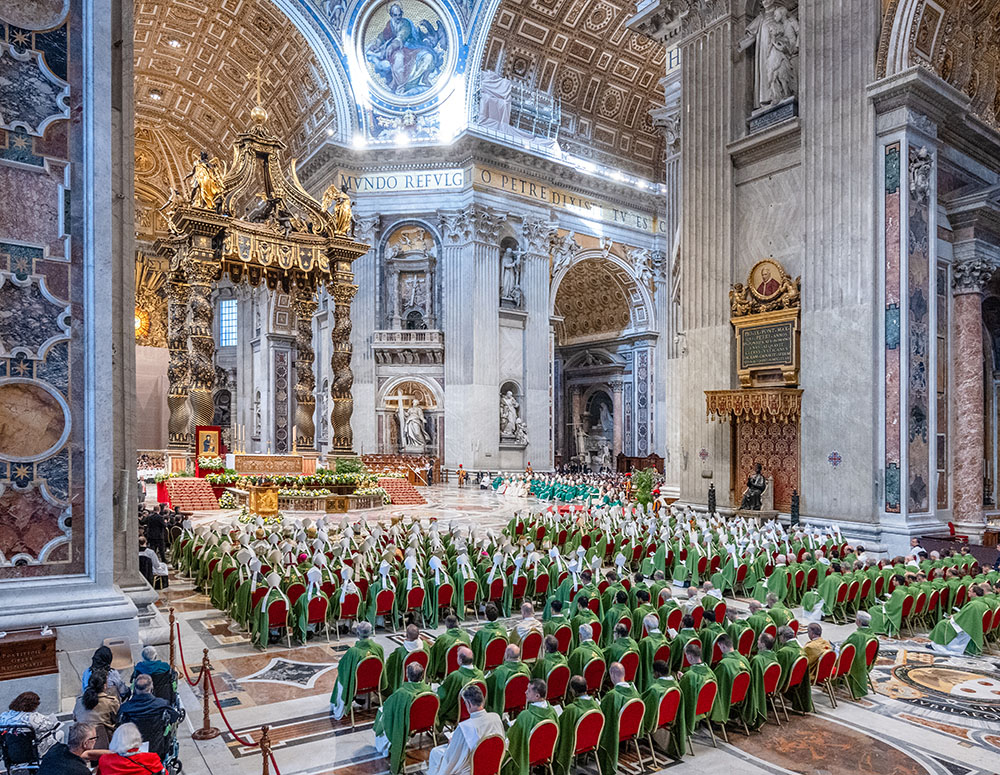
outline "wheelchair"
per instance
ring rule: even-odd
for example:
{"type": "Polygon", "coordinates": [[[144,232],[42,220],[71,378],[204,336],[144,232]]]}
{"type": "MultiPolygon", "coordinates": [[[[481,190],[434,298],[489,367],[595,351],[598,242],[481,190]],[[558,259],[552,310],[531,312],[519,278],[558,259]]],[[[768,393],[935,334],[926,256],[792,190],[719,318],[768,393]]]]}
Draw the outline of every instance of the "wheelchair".
{"type": "Polygon", "coordinates": [[[178,775],[182,770],[183,766],[179,756],[179,745],[177,739],[177,728],[186,716],[186,712],[180,702],[177,692],[177,671],[152,674],[154,695],[168,702],[179,715],[175,722],[170,722],[169,715],[166,710],[147,716],[120,718],[119,722],[128,721],[137,725],[143,740],[149,744],[149,750],[158,754],[170,775],[178,775]]]}
{"type": "Polygon", "coordinates": [[[40,759],[35,732],[32,727],[26,725],[0,726],[0,758],[3,762],[7,775],[19,775],[36,772],[40,766],[40,759]]]}

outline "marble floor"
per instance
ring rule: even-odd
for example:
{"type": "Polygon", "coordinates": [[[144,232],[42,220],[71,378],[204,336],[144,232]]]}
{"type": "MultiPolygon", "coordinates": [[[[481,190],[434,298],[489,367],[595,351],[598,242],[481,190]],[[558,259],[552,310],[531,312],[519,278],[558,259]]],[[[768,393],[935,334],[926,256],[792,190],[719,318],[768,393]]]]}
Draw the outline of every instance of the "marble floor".
{"type": "MultiPolygon", "coordinates": [[[[748,738],[734,731],[714,749],[706,731],[697,732],[694,740],[695,756],[666,766],[675,773],[801,773],[805,775],[875,774],[884,775],[976,775],[1000,772],[1000,657],[958,658],[931,653],[927,639],[917,636],[904,641],[883,640],[872,678],[876,691],[857,703],[840,696],[835,710],[824,693],[815,692],[816,715],[793,718],[779,729],[773,723],[748,738]]],[[[348,636],[328,642],[324,636],[288,649],[283,642],[260,652],[185,579],[173,577],[159,604],[165,610],[172,606],[180,623],[182,648],[188,663],[199,663],[203,649],[208,649],[219,699],[237,736],[258,738],[261,724],[269,723],[275,758],[282,775],[387,775],[389,763],[373,749],[372,711],[356,713],[357,727],[352,731],[349,718],[339,723],[329,715],[329,696],[340,654],[351,644],[348,636]]],[[[210,722],[224,733],[214,740],[195,744],[190,735],[202,721],[202,694],[182,683],[181,697],[189,712],[179,739],[186,773],[258,773],[261,757],[226,730],[213,704],[210,722]]],[[[427,506],[366,512],[363,518],[387,520],[394,512],[501,528],[514,511],[530,508],[531,503],[445,484],[424,490],[427,506]]],[[[633,750],[621,758],[621,770],[630,775],[644,772],[633,750]]],[[[411,772],[420,772],[431,741],[424,741],[424,749],[413,751],[408,760],[411,772]]],[[[401,637],[379,629],[376,638],[389,654],[401,637]]],[[[824,636],[839,642],[852,628],[824,624],[824,636]]],[[[227,512],[196,514],[196,521],[214,520],[227,512]]],[[[738,610],[745,610],[745,600],[728,600],[738,610]]],[[[645,772],[653,770],[644,746],[645,772]]],[[[597,771],[590,763],[582,768],[590,775],[597,771]]],[[[465,625],[474,631],[475,620],[465,625]]],[[[423,635],[432,641],[434,631],[423,635]]]]}

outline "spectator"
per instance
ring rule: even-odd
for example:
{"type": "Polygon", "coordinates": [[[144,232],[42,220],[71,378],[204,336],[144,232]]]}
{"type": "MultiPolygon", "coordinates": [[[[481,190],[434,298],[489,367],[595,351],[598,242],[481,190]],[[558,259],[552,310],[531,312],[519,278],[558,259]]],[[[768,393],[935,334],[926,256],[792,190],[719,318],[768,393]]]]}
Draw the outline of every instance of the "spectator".
{"type": "Polygon", "coordinates": [[[73,714],[75,722],[92,725],[97,730],[98,740],[108,740],[116,725],[120,701],[118,695],[109,685],[107,670],[97,669],[91,672],[87,687],[77,699],[73,714]]]}
{"type": "Polygon", "coordinates": [[[101,756],[98,765],[98,775],[165,775],[165,768],[159,756],[154,753],[144,753],[139,750],[143,743],[141,735],[135,724],[127,723],[116,729],[110,743],[110,752],[101,756]]]}
{"type": "Polygon", "coordinates": [[[85,691],[89,684],[91,672],[96,669],[104,669],[107,673],[107,681],[117,694],[120,701],[127,698],[130,691],[118,671],[112,667],[112,653],[109,647],[102,645],[95,652],[92,658],[91,666],[84,671],[81,683],[81,689],[85,691]]]}
{"type": "Polygon", "coordinates": [[[148,559],[150,563],[153,578],[146,578],[154,589],[162,589],[168,586],[168,567],[150,546],[146,536],[139,537],[139,554],[140,558],[144,557],[148,559]]]}
{"type": "Polygon", "coordinates": [[[141,652],[142,660],[136,663],[131,679],[133,684],[140,674],[154,676],[160,673],[169,673],[171,669],[167,663],[159,659],[157,649],[153,646],[145,646],[141,652]]]}
{"type": "Polygon", "coordinates": [[[95,729],[91,724],[77,723],[69,727],[66,743],[57,743],[41,758],[41,765],[35,775],[90,775],[91,771],[88,762],[93,752],[96,739],[95,729]]]}
{"type": "Polygon", "coordinates": [[[180,718],[180,713],[167,701],[153,695],[153,680],[150,675],[140,674],[135,680],[134,687],[135,691],[130,699],[122,705],[119,711],[119,723],[131,723],[142,724],[147,736],[145,742],[149,743],[149,749],[161,756],[167,756],[165,724],[175,724],[180,718]]]}
{"type": "Polygon", "coordinates": [[[19,694],[10,704],[8,710],[0,714],[0,727],[9,726],[27,726],[34,730],[39,756],[43,756],[62,738],[58,733],[61,724],[52,713],[48,715],[37,712],[40,702],[40,698],[36,693],[29,691],[19,694]]]}
{"type": "Polygon", "coordinates": [[[153,510],[146,516],[145,523],[145,535],[151,550],[158,556],[161,561],[165,561],[166,543],[166,531],[167,527],[164,518],[164,514],[158,510],[153,510]]]}

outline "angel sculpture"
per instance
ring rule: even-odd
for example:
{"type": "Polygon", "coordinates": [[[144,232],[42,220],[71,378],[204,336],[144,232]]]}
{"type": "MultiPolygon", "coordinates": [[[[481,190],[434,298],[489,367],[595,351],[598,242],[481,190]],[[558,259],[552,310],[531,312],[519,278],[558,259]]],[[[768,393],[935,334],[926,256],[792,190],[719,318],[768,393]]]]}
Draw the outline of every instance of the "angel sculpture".
{"type": "Polygon", "coordinates": [[[190,199],[191,206],[203,209],[217,211],[221,208],[223,191],[222,180],[225,171],[222,163],[216,156],[209,159],[207,151],[202,151],[199,159],[195,162],[192,171],[183,179],[186,181],[193,178],[190,199]]]}

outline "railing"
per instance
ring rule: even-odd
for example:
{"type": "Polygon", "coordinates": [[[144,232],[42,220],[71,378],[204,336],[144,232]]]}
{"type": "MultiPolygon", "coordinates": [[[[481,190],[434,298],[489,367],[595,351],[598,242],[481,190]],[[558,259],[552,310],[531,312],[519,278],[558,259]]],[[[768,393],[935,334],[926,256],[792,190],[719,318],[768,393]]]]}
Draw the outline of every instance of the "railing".
{"type": "Polygon", "coordinates": [[[376,330],[374,334],[373,343],[376,347],[389,345],[400,346],[427,345],[438,347],[444,347],[444,339],[443,332],[439,330],[376,330]]]}

